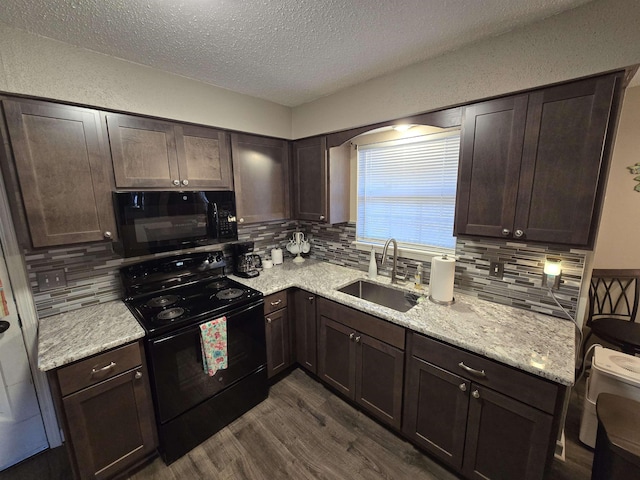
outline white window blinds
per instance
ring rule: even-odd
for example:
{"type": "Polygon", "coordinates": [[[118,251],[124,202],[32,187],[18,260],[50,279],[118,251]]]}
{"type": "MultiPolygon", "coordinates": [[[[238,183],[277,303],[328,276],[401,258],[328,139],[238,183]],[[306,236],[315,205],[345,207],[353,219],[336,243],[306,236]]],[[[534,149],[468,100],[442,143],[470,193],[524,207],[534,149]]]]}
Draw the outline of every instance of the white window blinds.
{"type": "Polygon", "coordinates": [[[453,234],[453,225],[460,138],[459,131],[368,145],[358,146],[358,182],[357,241],[366,243],[379,244],[392,237],[405,247],[438,252],[455,250],[455,238],[453,234]]]}

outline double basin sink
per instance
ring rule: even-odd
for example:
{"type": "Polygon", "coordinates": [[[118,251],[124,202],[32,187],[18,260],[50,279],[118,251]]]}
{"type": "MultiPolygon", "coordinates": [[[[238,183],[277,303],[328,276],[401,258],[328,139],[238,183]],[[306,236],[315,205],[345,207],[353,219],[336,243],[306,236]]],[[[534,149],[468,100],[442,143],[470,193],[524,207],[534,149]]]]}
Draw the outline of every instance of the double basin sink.
{"type": "Polygon", "coordinates": [[[406,312],[418,303],[419,295],[364,280],[358,280],[338,289],[339,292],[345,293],[364,300],[402,312],[406,312]]]}

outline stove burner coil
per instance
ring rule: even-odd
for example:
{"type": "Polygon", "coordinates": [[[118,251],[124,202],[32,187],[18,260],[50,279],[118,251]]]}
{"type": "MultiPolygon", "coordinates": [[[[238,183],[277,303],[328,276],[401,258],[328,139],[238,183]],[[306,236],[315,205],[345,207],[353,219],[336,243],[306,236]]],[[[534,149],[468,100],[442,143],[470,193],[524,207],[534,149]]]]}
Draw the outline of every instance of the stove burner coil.
{"type": "Polygon", "coordinates": [[[216,293],[215,297],[221,300],[231,300],[239,297],[243,295],[244,291],[240,289],[234,288],[228,288],[216,293]]]}
{"type": "Polygon", "coordinates": [[[154,297],[147,302],[147,306],[151,308],[166,307],[174,304],[181,299],[176,295],[164,295],[162,296],[154,297]]]}
{"type": "Polygon", "coordinates": [[[172,320],[177,318],[181,316],[185,313],[185,309],[179,307],[175,307],[164,310],[157,315],[157,320],[172,320]]]}
{"type": "Polygon", "coordinates": [[[223,279],[219,280],[213,281],[207,284],[206,287],[208,289],[219,290],[227,286],[229,282],[226,279],[223,279]]]}

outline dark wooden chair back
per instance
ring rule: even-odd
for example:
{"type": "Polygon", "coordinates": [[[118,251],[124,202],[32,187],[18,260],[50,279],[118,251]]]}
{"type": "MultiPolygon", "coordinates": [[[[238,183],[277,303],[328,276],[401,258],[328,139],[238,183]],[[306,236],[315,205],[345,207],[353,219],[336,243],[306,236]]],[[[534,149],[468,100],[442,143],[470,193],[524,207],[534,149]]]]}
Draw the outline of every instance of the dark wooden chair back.
{"type": "Polygon", "coordinates": [[[622,320],[635,321],[637,312],[640,293],[640,270],[632,269],[593,269],[589,292],[589,313],[586,326],[590,326],[591,322],[599,318],[614,318],[622,320]]]}

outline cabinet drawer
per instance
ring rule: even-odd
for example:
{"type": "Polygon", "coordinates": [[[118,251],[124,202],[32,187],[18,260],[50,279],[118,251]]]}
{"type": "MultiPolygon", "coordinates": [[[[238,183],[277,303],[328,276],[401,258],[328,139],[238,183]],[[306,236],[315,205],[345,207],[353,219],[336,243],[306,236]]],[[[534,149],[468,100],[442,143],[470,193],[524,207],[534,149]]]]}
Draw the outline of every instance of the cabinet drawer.
{"type": "Polygon", "coordinates": [[[318,316],[324,315],[360,332],[403,350],[405,349],[405,330],[403,327],[343,305],[323,298],[318,298],[318,316]]]}
{"type": "Polygon", "coordinates": [[[264,300],[264,314],[266,315],[287,306],[287,291],[286,290],[267,296],[264,300]]]}
{"type": "Polygon", "coordinates": [[[60,368],[57,372],[61,393],[64,396],[95,384],[138,366],[142,363],[139,343],[133,343],[77,362],[68,366],[60,368]]]}
{"type": "Polygon", "coordinates": [[[418,334],[412,332],[411,349],[412,355],[468,379],[478,384],[487,386],[495,390],[549,413],[554,413],[558,392],[558,385],[510,367],[418,334]],[[485,371],[483,375],[472,371],[485,371]]]}

